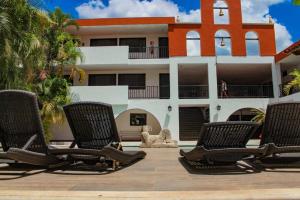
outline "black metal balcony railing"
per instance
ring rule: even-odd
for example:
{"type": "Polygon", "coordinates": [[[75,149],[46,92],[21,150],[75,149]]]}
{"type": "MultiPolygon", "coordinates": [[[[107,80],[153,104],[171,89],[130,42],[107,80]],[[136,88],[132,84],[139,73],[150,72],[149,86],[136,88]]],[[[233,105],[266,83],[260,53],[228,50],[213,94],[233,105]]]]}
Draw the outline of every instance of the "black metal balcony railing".
{"type": "Polygon", "coordinates": [[[170,87],[168,86],[136,86],[132,87],[129,87],[128,95],[129,99],[169,99],[170,97],[170,87]]]}
{"type": "Polygon", "coordinates": [[[169,48],[167,47],[130,47],[129,50],[129,59],[154,59],[165,58],[169,58],[169,48]]]}
{"type": "Polygon", "coordinates": [[[209,97],[209,92],[208,85],[180,85],[179,88],[179,98],[182,99],[204,99],[209,97]]]}
{"type": "MultiPolygon", "coordinates": [[[[271,85],[227,85],[227,89],[228,89],[227,93],[227,97],[223,95],[222,99],[223,98],[273,98],[274,96],[273,90],[273,86],[271,85]]],[[[219,90],[219,97],[221,97],[221,85],[218,86],[219,90]]]]}
{"type": "Polygon", "coordinates": [[[280,93],[280,97],[282,97],[294,94],[300,92],[300,89],[296,87],[292,87],[287,95],[284,91],[284,88],[286,84],[280,84],[279,87],[280,93]]]}

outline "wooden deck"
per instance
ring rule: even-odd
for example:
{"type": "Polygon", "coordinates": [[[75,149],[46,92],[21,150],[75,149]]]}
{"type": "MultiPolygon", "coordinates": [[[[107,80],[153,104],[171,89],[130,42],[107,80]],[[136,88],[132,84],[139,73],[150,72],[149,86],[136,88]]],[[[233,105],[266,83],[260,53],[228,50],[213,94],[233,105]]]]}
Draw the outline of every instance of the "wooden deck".
{"type": "Polygon", "coordinates": [[[33,170],[17,169],[10,168],[4,165],[0,166],[0,199],[25,199],[20,196],[27,196],[27,199],[244,199],[247,197],[250,199],[300,199],[300,168],[286,169],[281,169],[259,172],[248,171],[242,170],[228,171],[223,170],[206,172],[200,171],[188,171],[184,165],[178,160],[179,155],[178,153],[179,149],[148,149],[146,158],[127,168],[108,174],[103,174],[96,172],[60,171],[33,170]]]}

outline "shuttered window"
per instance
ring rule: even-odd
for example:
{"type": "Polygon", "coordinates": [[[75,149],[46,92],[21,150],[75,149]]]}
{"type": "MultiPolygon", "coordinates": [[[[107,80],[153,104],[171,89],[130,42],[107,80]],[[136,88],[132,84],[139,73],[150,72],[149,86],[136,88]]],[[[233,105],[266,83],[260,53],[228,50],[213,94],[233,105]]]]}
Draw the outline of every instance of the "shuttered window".
{"type": "Polygon", "coordinates": [[[129,86],[129,89],[145,89],[145,81],[146,75],[144,74],[119,74],[118,77],[118,81],[119,85],[125,85],[129,86]]]}
{"type": "Polygon", "coordinates": [[[90,74],[89,77],[89,86],[109,86],[116,85],[116,74],[90,74]]]}
{"type": "Polygon", "coordinates": [[[115,46],[119,45],[117,43],[117,38],[110,38],[106,39],[91,39],[90,42],[90,46],[115,46]]]}

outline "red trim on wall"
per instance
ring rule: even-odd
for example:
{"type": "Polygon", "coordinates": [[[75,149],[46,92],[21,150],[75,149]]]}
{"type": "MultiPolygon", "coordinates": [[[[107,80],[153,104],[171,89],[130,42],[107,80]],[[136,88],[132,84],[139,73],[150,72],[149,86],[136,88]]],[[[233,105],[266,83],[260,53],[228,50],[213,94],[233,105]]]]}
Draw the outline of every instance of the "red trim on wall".
{"type": "Polygon", "coordinates": [[[282,60],[292,54],[295,50],[299,50],[300,48],[300,39],[299,41],[293,44],[281,52],[276,55],[275,58],[275,62],[278,62],[282,60]]]}
{"type": "Polygon", "coordinates": [[[175,18],[173,17],[144,17],[139,18],[109,18],[89,19],[80,19],[76,20],[79,26],[96,26],[115,25],[127,25],[146,24],[171,24],[175,23],[175,18]]]}

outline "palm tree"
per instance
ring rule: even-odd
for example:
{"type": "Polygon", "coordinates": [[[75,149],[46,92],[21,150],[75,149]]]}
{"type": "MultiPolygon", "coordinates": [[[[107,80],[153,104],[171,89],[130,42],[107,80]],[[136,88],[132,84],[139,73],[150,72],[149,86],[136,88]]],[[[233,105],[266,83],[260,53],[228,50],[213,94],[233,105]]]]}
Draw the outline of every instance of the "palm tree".
{"type": "Polygon", "coordinates": [[[300,6],[300,0],[293,0],[293,5],[295,5],[300,6]]]}
{"type": "Polygon", "coordinates": [[[81,52],[78,49],[79,45],[79,40],[75,37],[66,31],[66,29],[73,26],[78,29],[78,25],[77,25],[76,21],[71,19],[70,15],[63,13],[60,8],[56,8],[54,12],[50,13],[50,18],[52,22],[51,26],[48,30],[46,35],[48,43],[47,60],[47,69],[51,72],[57,71],[56,72],[58,76],[63,76],[64,68],[67,66],[71,67],[71,75],[70,73],[71,78],[74,78],[76,74],[79,74],[79,81],[83,81],[85,78],[85,71],[75,66],[78,59],[82,58],[81,52]]]}
{"type": "Polygon", "coordinates": [[[285,84],[284,90],[285,94],[289,94],[291,89],[294,88],[300,89],[300,70],[298,69],[296,69],[292,71],[289,75],[291,75],[293,78],[292,82],[291,80],[286,86],[285,84]]]}
{"type": "Polygon", "coordinates": [[[251,111],[254,115],[255,113],[255,117],[253,117],[251,121],[258,122],[256,123],[263,124],[265,122],[265,118],[266,112],[264,109],[252,109],[251,111]]]}
{"type": "MultiPolygon", "coordinates": [[[[46,132],[49,133],[49,126],[54,123],[62,123],[64,118],[62,106],[70,102],[69,83],[62,77],[65,66],[73,66],[72,75],[79,71],[83,78],[84,71],[75,67],[76,61],[81,55],[77,48],[79,44],[71,34],[67,33],[65,29],[72,25],[76,26],[75,21],[70,19],[70,16],[63,13],[60,9],[56,9],[53,13],[46,13],[39,9],[44,4],[41,4],[42,0],[0,0],[0,89],[25,89],[36,92],[40,101],[43,105],[41,112],[42,118],[46,132]],[[38,74],[42,74],[47,71],[42,79],[38,74]]],[[[48,139],[50,138],[50,134],[46,134],[48,139]]]]}
{"type": "Polygon", "coordinates": [[[34,69],[42,67],[43,60],[45,59],[41,53],[43,50],[43,38],[42,36],[48,24],[48,19],[49,19],[45,13],[33,7],[25,0],[0,0],[0,74],[1,78],[0,83],[0,89],[21,88],[31,79],[34,69]]]}

